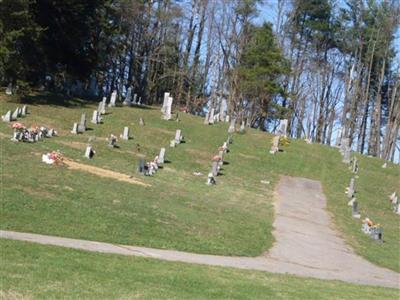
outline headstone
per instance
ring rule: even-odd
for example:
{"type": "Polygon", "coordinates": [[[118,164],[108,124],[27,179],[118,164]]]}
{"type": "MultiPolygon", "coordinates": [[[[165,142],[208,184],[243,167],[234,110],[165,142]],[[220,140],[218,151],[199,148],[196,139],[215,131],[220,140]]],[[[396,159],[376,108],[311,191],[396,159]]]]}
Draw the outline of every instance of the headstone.
{"type": "Polygon", "coordinates": [[[168,97],[167,104],[165,108],[165,111],[163,119],[166,120],[170,120],[171,118],[171,114],[173,99],[172,97],[168,97]]]}
{"type": "Polygon", "coordinates": [[[181,130],[179,129],[176,130],[175,138],[175,140],[174,138],[176,144],[180,144],[183,139],[182,135],[181,134],[181,130]]]}
{"type": "Polygon", "coordinates": [[[5,92],[7,96],[8,95],[12,95],[12,84],[10,83],[7,87],[5,92]]]}
{"type": "Polygon", "coordinates": [[[161,148],[160,151],[157,162],[159,164],[164,164],[165,158],[165,153],[166,149],[165,148],[161,148]]]}
{"type": "Polygon", "coordinates": [[[211,173],[213,176],[217,176],[218,174],[219,169],[219,165],[218,161],[213,161],[212,164],[212,169],[211,173]]]}
{"type": "Polygon", "coordinates": [[[243,134],[245,131],[245,122],[243,121],[242,120],[241,125],[239,131],[239,133],[243,134]]]}
{"type": "Polygon", "coordinates": [[[143,158],[141,158],[139,159],[138,168],[138,172],[141,174],[145,175],[146,168],[145,167],[145,162],[143,158]]]}
{"type": "Polygon", "coordinates": [[[161,111],[164,115],[167,111],[168,103],[170,95],[170,93],[169,92],[165,92],[164,94],[163,105],[161,109],[161,111]]]}
{"type": "Polygon", "coordinates": [[[350,199],[354,196],[355,190],[355,178],[351,178],[349,187],[347,193],[348,198],[350,199]]]}
{"type": "Polygon", "coordinates": [[[78,123],[74,123],[73,126],[73,128],[71,132],[73,134],[78,134],[78,123]]]}
{"type": "Polygon", "coordinates": [[[132,104],[133,102],[133,104],[137,104],[137,99],[136,101],[137,97],[137,96],[136,92],[133,96],[132,104]]]}
{"type": "Polygon", "coordinates": [[[86,131],[86,115],[84,112],[81,116],[80,122],[78,126],[78,132],[80,132],[81,133],[86,131]]]}
{"type": "Polygon", "coordinates": [[[123,134],[121,136],[122,139],[125,140],[129,140],[129,127],[124,127],[123,134]]]}
{"type": "Polygon", "coordinates": [[[87,146],[86,149],[85,153],[85,157],[89,159],[93,158],[93,157],[95,153],[91,146],[87,146]]]}
{"type": "Polygon", "coordinates": [[[385,162],[382,166],[382,168],[387,168],[387,162],[385,162]]]}
{"type": "Polygon", "coordinates": [[[176,147],[176,143],[175,140],[171,140],[170,142],[170,146],[171,148],[176,147]]]}
{"type": "Polygon", "coordinates": [[[345,146],[347,147],[344,147],[343,158],[342,162],[346,164],[350,164],[351,160],[351,148],[349,146],[345,146]]]}
{"type": "Polygon", "coordinates": [[[97,110],[96,110],[94,111],[93,111],[91,123],[95,124],[99,124],[99,115],[97,110]]]}
{"type": "Polygon", "coordinates": [[[7,122],[11,122],[12,118],[11,111],[9,111],[3,116],[2,117],[2,121],[7,122]]]}
{"type": "Polygon", "coordinates": [[[380,227],[374,227],[370,228],[370,235],[372,239],[378,242],[383,242],[383,229],[380,227]]]}
{"type": "Polygon", "coordinates": [[[116,146],[117,141],[117,137],[115,135],[111,134],[108,140],[108,146],[111,148],[115,148],[116,146]]]}
{"type": "Polygon", "coordinates": [[[356,157],[353,157],[352,164],[352,173],[357,174],[358,172],[358,162],[356,157]]]}
{"type": "Polygon", "coordinates": [[[22,108],[21,114],[22,116],[23,117],[27,115],[27,107],[25,104],[22,108]]]}
{"type": "Polygon", "coordinates": [[[207,185],[215,185],[216,183],[215,179],[212,172],[208,174],[207,183],[207,185]]]}
{"type": "Polygon", "coordinates": [[[101,109],[100,107],[99,111],[101,115],[105,115],[106,113],[106,102],[107,98],[105,97],[103,97],[101,104],[101,109]]]}
{"type": "Polygon", "coordinates": [[[342,155],[344,155],[345,150],[349,148],[350,148],[350,139],[348,138],[342,138],[341,141],[340,146],[340,150],[339,150],[342,155]]]}
{"type": "Polygon", "coordinates": [[[145,126],[145,123],[143,118],[141,116],[139,120],[139,125],[141,126],[145,126]]]}
{"type": "Polygon", "coordinates": [[[11,117],[12,122],[13,121],[17,120],[19,112],[19,108],[16,108],[16,109],[13,113],[11,117]]]}
{"type": "Polygon", "coordinates": [[[287,119],[283,119],[282,121],[281,119],[278,127],[278,131],[277,134],[282,136],[287,137],[287,131],[288,121],[287,119]]]}
{"type": "Polygon", "coordinates": [[[117,92],[118,91],[114,90],[111,95],[110,100],[109,107],[115,107],[116,105],[117,96],[117,92]]]}
{"type": "Polygon", "coordinates": [[[277,153],[279,150],[279,144],[280,136],[278,135],[276,136],[274,136],[272,143],[271,150],[270,148],[270,153],[273,154],[277,153]]]}
{"type": "Polygon", "coordinates": [[[127,89],[127,93],[125,99],[123,103],[123,105],[131,106],[132,104],[132,87],[130,87],[127,89]]]}
{"type": "Polygon", "coordinates": [[[359,219],[361,217],[358,211],[358,203],[355,199],[355,201],[353,201],[352,206],[352,216],[353,218],[357,218],[359,219]]]}
{"type": "Polygon", "coordinates": [[[226,115],[225,119],[225,123],[226,121],[228,123],[230,120],[230,116],[228,115],[226,115]]]}
{"type": "Polygon", "coordinates": [[[207,112],[205,116],[204,123],[206,125],[210,124],[209,123],[209,112],[207,112]]]}
{"type": "Polygon", "coordinates": [[[22,117],[22,109],[19,107],[17,107],[17,112],[18,110],[17,115],[18,119],[20,117],[22,117]]]}
{"type": "MultiPolygon", "coordinates": [[[[142,99],[140,96],[137,102],[137,106],[138,104],[139,106],[142,105],[142,99]]],[[[172,106],[172,103],[171,104],[172,106]]]]}
{"type": "Polygon", "coordinates": [[[230,125],[228,129],[228,133],[232,134],[233,133],[235,132],[235,125],[236,121],[233,117],[230,124],[230,125]]]}
{"type": "Polygon", "coordinates": [[[213,108],[211,108],[209,116],[209,124],[214,124],[214,117],[215,109],[213,108]]]}

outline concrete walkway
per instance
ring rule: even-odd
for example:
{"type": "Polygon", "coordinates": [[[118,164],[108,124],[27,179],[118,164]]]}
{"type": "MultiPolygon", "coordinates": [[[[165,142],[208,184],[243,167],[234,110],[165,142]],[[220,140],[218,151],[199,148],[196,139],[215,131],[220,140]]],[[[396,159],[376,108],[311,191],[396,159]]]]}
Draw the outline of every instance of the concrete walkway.
{"type": "Polygon", "coordinates": [[[301,178],[282,177],[277,189],[278,196],[276,210],[276,217],[274,222],[276,243],[268,252],[256,258],[206,255],[170,250],[165,250],[142,247],[120,245],[98,242],[8,231],[0,231],[0,238],[19,240],[97,252],[139,256],[171,261],[246,269],[265,271],[276,273],[287,273],[295,275],[322,279],[337,280],[358,284],[400,288],[400,274],[374,265],[358,256],[352,251],[332,228],[331,220],[325,209],[326,201],[319,182],[301,178]]]}

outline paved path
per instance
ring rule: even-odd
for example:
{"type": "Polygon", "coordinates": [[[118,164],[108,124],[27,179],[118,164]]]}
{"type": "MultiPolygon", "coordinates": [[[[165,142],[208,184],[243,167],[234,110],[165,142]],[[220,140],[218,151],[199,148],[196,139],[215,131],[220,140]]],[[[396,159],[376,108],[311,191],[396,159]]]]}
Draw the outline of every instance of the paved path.
{"type": "Polygon", "coordinates": [[[5,238],[66,247],[98,252],[140,256],[172,261],[266,271],[276,273],[287,273],[302,276],[324,279],[334,279],[358,284],[400,288],[400,274],[374,265],[358,256],[349,248],[332,227],[330,218],[325,209],[326,201],[319,182],[301,178],[282,177],[277,189],[276,217],[274,222],[276,243],[268,252],[261,256],[253,258],[245,257],[234,257],[198,254],[171,250],[165,250],[105,243],[9,231],[0,231],[0,237],[5,238]]]}

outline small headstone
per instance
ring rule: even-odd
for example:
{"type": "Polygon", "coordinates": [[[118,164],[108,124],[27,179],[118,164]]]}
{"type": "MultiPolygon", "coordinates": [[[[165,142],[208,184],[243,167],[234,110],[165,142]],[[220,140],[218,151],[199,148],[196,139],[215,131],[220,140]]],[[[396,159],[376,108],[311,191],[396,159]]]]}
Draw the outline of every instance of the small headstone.
{"type": "Polygon", "coordinates": [[[270,153],[273,154],[277,153],[279,150],[279,146],[280,136],[278,135],[276,136],[274,136],[272,143],[271,150],[270,148],[270,153]]]}
{"type": "Polygon", "coordinates": [[[216,183],[215,179],[212,172],[208,174],[207,183],[207,185],[215,185],[216,183]]]}
{"type": "Polygon", "coordinates": [[[13,113],[11,117],[12,122],[13,121],[17,120],[19,113],[19,108],[16,108],[16,109],[13,113]]]}
{"type": "Polygon", "coordinates": [[[357,174],[358,172],[358,162],[356,157],[353,157],[352,164],[352,173],[357,174]]]}
{"type": "Polygon", "coordinates": [[[138,173],[145,175],[145,170],[146,172],[145,168],[146,168],[144,159],[142,158],[139,159],[138,168],[138,173]]]}
{"type": "Polygon", "coordinates": [[[23,117],[27,115],[27,107],[25,104],[22,108],[21,112],[21,116],[23,117]]]}
{"type": "Polygon", "coordinates": [[[136,104],[135,105],[137,104],[137,99],[136,101],[137,97],[137,96],[136,92],[133,96],[132,104],[136,104]]]}
{"type": "Polygon", "coordinates": [[[176,143],[175,140],[171,140],[170,142],[170,146],[171,148],[176,147],[176,143]]]}
{"type": "Polygon", "coordinates": [[[107,98],[105,97],[104,96],[101,102],[101,105],[99,111],[99,112],[101,115],[105,115],[106,113],[106,102],[107,98]]]}
{"type": "Polygon", "coordinates": [[[116,105],[117,96],[117,92],[118,91],[114,90],[111,95],[110,100],[109,107],[115,107],[116,105]]]}
{"type": "Polygon", "coordinates": [[[239,129],[239,133],[243,134],[244,132],[245,134],[245,122],[243,121],[242,120],[241,125],[239,129]]]}
{"type": "Polygon", "coordinates": [[[282,119],[279,124],[277,134],[282,136],[287,137],[287,132],[288,120],[286,119],[282,119]]]}
{"type": "Polygon", "coordinates": [[[129,127],[124,127],[123,134],[121,136],[122,139],[125,140],[129,140],[129,127]]]}
{"type": "Polygon", "coordinates": [[[354,196],[355,190],[355,178],[351,178],[349,187],[347,193],[348,198],[350,199],[354,196]]]}
{"type": "Polygon", "coordinates": [[[214,124],[214,117],[215,109],[213,108],[211,108],[208,121],[210,125],[211,124],[214,124]]]}
{"type": "Polygon", "coordinates": [[[81,133],[86,131],[86,115],[84,112],[81,116],[80,122],[78,126],[78,132],[80,132],[81,133]]]}
{"type": "Polygon", "coordinates": [[[115,135],[111,134],[108,140],[108,146],[111,148],[115,148],[116,146],[117,141],[117,137],[115,135]]]}
{"type": "Polygon", "coordinates": [[[166,149],[165,148],[161,148],[160,151],[157,162],[159,164],[164,164],[165,158],[165,153],[166,149]]]}
{"type": "Polygon", "coordinates": [[[12,84],[10,83],[7,87],[5,92],[7,96],[8,95],[12,95],[12,84]]]}
{"type": "Polygon", "coordinates": [[[235,119],[232,118],[230,125],[228,129],[228,133],[232,134],[233,133],[235,132],[235,121],[236,123],[235,119]]]}
{"type": "Polygon", "coordinates": [[[385,162],[382,166],[382,168],[387,168],[387,163],[385,162]]]}
{"type": "Polygon", "coordinates": [[[22,117],[22,110],[19,106],[17,109],[18,113],[17,111],[18,118],[21,117],[22,117]]]}
{"type": "Polygon", "coordinates": [[[97,110],[96,110],[94,111],[93,111],[91,123],[95,124],[99,124],[100,123],[99,118],[99,114],[97,110]]]}
{"type": "Polygon", "coordinates": [[[12,115],[11,111],[9,111],[3,116],[2,117],[2,121],[7,122],[11,122],[12,118],[12,115]]]}
{"type": "Polygon", "coordinates": [[[125,99],[123,103],[123,105],[130,106],[132,105],[132,87],[130,87],[127,89],[127,93],[125,99]]]}
{"type": "Polygon", "coordinates": [[[211,173],[213,176],[217,176],[219,172],[219,165],[218,161],[213,161],[212,164],[212,169],[211,173]]]}
{"type": "Polygon", "coordinates": [[[71,133],[76,134],[78,134],[78,123],[74,123],[74,126],[72,128],[71,133]]]}
{"type": "MultiPolygon", "coordinates": [[[[142,99],[140,96],[137,102],[137,105],[140,105],[138,106],[142,105],[142,99]]],[[[171,100],[171,104],[172,106],[172,102],[171,100]]]]}
{"type": "Polygon", "coordinates": [[[209,123],[209,112],[207,112],[205,116],[204,123],[206,125],[210,124],[209,123]]]}
{"type": "Polygon", "coordinates": [[[87,146],[86,149],[85,153],[85,157],[89,159],[93,158],[93,157],[95,153],[95,152],[92,148],[91,146],[87,146]]]}
{"type": "Polygon", "coordinates": [[[139,125],[141,126],[145,126],[145,123],[143,118],[141,116],[139,120],[139,125]]]}
{"type": "Polygon", "coordinates": [[[349,147],[345,147],[344,150],[343,154],[343,158],[342,162],[348,164],[350,164],[351,160],[351,148],[349,147]]]}
{"type": "Polygon", "coordinates": [[[181,130],[179,129],[176,130],[175,138],[175,140],[174,138],[176,144],[180,144],[183,139],[182,135],[181,134],[181,130]]]}
{"type": "Polygon", "coordinates": [[[354,218],[358,218],[358,220],[361,216],[358,211],[358,203],[355,199],[352,204],[352,217],[354,218]]]}

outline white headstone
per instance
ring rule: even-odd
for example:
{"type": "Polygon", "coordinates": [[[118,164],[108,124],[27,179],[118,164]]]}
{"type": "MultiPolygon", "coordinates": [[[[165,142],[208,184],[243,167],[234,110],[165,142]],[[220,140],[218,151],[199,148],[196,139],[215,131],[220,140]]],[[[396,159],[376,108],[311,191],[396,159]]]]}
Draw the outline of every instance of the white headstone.
{"type": "Polygon", "coordinates": [[[2,120],[5,122],[11,122],[12,118],[11,113],[11,111],[8,111],[3,117],[2,115],[2,120]]]}
{"type": "Polygon", "coordinates": [[[129,127],[124,127],[123,133],[121,137],[123,140],[129,140],[129,127]]]}
{"type": "Polygon", "coordinates": [[[133,101],[132,102],[133,104],[137,104],[136,98],[137,100],[137,94],[135,93],[133,97],[133,101]]]}
{"type": "Polygon", "coordinates": [[[214,124],[214,117],[215,109],[213,108],[211,108],[209,118],[209,124],[214,124]]]}
{"type": "Polygon", "coordinates": [[[165,109],[167,110],[165,110],[164,119],[166,120],[170,120],[172,116],[171,117],[171,113],[172,107],[173,99],[172,97],[168,97],[167,105],[165,109]]]}
{"type": "Polygon", "coordinates": [[[181,131],[182,130],[178,129],[176,131],[175,139],[174,139],[176,144],[180,144],[181,140],[181,131]]]}
{"type": "Polygon", "coordinates": [[[158,158],[158,159],[157,163],[159,164],[163,164],[165,160],[165,153],[166,149],[165,148],[161,148],[160,151],[158,158]]]}
{"type": "Polygon", "coordinates": [[[73,134],[78,134],[78,123],[74,123],[73,126],[73,128],[71,132],[73,134]]]}
{"type": "Polygon", "coordinates": [[[204,123],[206,125],[210,124],[209,123],[209,112],[207,112],[205,116],[204,123]]]}
{"type": "Polygon", "coordinates": [[[16,109],[13,113],[11,117],[12,122],[13,121],[17,120],[19,111],[19,108],[16,108],[16,109]]]}
{"type": "Polygon", "coordinates": [[[123,103],[123,105],[131,106],[132,104],[132,87],[130,87],[127,89],[127,93],[125,99],[123,103]]]}
{"type": "Polygon", "coordinates": [[[22,117],[26,116],[27,112],[27,107],[25,104],[22,108],[21,112],[21,116],[24,116],[22,117]]]}
{"type": "Polygon", "coordinates": [[[114,90],[111,95],[110,100],[109,107],[115,107],[116,105],[117,96],[117,92],[118,91],[114,90]]]}
{"type": "Polygon", "coordinates": [[[284,136],[285,137],[287,136],[287,132],[288,120],[286,119],[282,119],[284,120],[280,120],[280,121],[277,134],[280,135],[284,136]]]}
{"type": "Polygon", "coordinates": [[[96,124],[100,123],[99,122],[99,115],[97,110],[93,111],[91,123],[96,124]]]}
{"type": "Polygon", "coordinates": [[[166,113],[168,104],[168,100],[170,95],[170,93],[166,92],[164,94],[163,105],[161,109],[161,111],[164,115],[166,113]]]}
{"type": "Polygon", "coordinates": [[[93,157],[94,153],[91,146],[87,146],[86,149],[85,154],[84,156],[89,159],[91,159],[93,157]]]}

